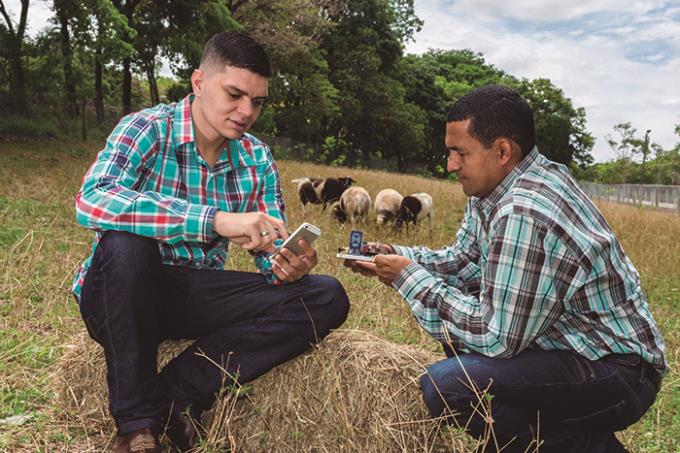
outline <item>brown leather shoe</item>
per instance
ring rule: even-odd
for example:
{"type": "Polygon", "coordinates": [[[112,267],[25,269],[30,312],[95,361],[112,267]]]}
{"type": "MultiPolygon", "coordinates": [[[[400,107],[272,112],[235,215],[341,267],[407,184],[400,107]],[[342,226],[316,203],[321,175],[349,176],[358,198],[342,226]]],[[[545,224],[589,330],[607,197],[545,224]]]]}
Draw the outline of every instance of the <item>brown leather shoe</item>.
{"type": "Polygon", "coordinates": [[[166,433],[169,439],[175,448],[182,453],[191,451],[197,447],[198,447],[199,437],[196,427],[197,419],[191,417],[185,413],[178,413],[174,412],[170,416],[166,433]]]}
{"type": "Polygon", "coordinates": [[[115,453],[161,453],[161,447],[157,436],[150,428],[143,428],[122,436],[118,436],[115,451],[115,453]]]}

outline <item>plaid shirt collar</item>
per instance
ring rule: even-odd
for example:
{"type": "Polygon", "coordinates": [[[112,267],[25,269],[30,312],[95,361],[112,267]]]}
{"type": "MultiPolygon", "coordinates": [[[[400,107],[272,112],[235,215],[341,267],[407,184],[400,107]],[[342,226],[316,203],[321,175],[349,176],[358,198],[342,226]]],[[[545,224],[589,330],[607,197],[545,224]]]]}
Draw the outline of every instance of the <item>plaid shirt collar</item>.
{"type": "Polygon", "coordinates": [[[534,147],[529,154],[524,157],[510,172],[496,188],[489,194],[485,197],[481,198],[477,197],[471,197],[472,203],[484,217],[488,219],[489,214],[502,198],[507,191],[514,185],[515,181],[537,161],[540,156],[537,147],[534,147]]]}
{"type": "MultiPolygon", "coordinates": [[[[221,154],[213,169],[213,173],[218,173],[231,170],[240,167],[255,166],[257,162],[252,149],[253,143],[250,136],[245,134],[238,139],[226,141],[226,149],[221,154]]],[[[195,142],[195,138],[191,107],[194,99],[194,94],[189,94],[176,104],[173,120],[172,128],[173,140],[176,146],[180,146],[193,143],[193,151],[200,155],[195,142]]]]}
{"type": "Polygon", "coordinates": [[[194,95],[188,95],[176,104],[173,120],[172,130],[174,143],[178,146],[195,141],[191,113],[191,105],[194,95]]]}

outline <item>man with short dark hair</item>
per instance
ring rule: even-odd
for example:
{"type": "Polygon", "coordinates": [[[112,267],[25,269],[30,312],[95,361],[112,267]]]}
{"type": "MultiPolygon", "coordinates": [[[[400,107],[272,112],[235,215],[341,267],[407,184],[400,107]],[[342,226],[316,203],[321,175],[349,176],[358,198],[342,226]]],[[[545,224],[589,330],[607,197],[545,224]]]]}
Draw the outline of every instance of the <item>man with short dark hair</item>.
{"type": "Polygon", "coordinates": [[[485,451],[522,452],[536,449],[548,452],[610,452],[625,451],[613,433],[637,421],[651,407],[666,369],[663,342],[640,285],[639,275],[604,218],[563,167],[544,158],[535,147],[533,112],[528,104],[512,89],[502,86],[487,86],[467,93],[449,110],[445,144],[449,151],[448,170],[456,173],[469,202],[455,244],[439,250],[383,245],[374,263],[347,262],[356,272],[375,276],[398,291],[424,329],[443,344],[448,359],[432,365],[420,379],[424,400],[433,416],[442,416],[487,442],[485,451]]]}
{"type": "Polygon", "coordinates": [[[302,239],[298,244],[304,253],[297,255],[284,248],[270,261],[275,242],[288,237],[278,173],[268,146],[246,133],[258,117],[268,93],[269,62],[262,47],[246,35],[234,32],[216,34],[206,45],[201,64],[191,77],[193,93],[178,103],[153,107],[127,116],[120,121],[85,176],[76,204],[78,223],[97,231],[91,254],[77,274],[72,287],[90,335],[103,346],[106,360],[110,410],[118,429],[116,452],[160,452],[158,437],[167,415],[170,439],[182,452],[196,447],[198,438],[191,420],[211,406],[227,372],[226,384],[249,382],[282,362],[297,356],[345,321],[350,303],[339,281],[327,276],[307,275],[317,263],[316,249],[302,239]],[[260,274],[223,270],[230,241],[251,252],[260,274]],[[197,340],[158,373],[156,359],[159,342],[169,338],[188,338],[197,340]]]}

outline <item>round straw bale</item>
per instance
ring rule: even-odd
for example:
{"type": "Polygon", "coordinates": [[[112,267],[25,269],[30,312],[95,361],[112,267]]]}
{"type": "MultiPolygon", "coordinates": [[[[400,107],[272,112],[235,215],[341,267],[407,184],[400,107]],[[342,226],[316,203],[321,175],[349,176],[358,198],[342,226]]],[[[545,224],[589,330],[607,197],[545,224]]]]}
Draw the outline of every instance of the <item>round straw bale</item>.
{"type": "MultiPolygon", "coordinates": [[[[205,429],[201,451],[257,452],[261,451],[294,452],[350,451],[355,452],[422,452],[461,451],[461,438],[459,433],[444,428],[440,420],[431,420],[421,399],[418,378],[426,365],[439,359],[435,354],[409,346],[391,343],[367,332],[342,329],[336,331],[308,353],[277,367],[258,379],[240,388],[225,388],[210,412],[204,415],[202,422],[205,429]]],[[[101,348],[84,335],[76,339],[62,359],[56,374],[56,406],[62,408],[64,416],[91,432],[112,433],[113,425],[108,414],[104,359],[101,348]]],[[[159,352],[159,366],[165,364],[191,343],[184,341],[163,343],[159,352]]]]}

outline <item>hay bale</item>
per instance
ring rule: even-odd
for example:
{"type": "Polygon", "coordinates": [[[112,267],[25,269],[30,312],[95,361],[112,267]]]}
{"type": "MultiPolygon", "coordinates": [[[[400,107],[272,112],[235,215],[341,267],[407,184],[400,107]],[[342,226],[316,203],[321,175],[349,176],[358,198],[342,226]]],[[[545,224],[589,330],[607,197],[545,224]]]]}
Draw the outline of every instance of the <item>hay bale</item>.
{"type": "MultiPolygon", "coordinates": [[[[418,380],[426,365],[439,359],[434,354],[412,347],[394,344],[363,331],[342,329],[333,333],[314,350],[278,367],[241,389],[225,389],[212,410],[203,417],[203,424],[206,430],[202,451],[256,452],[261,451],[294,452],[350,451],[355,452],[411,452],[460,451],[462,447],[460,434],[443,428],[439,420],[430,420],[421,399],[418,380]]],[[[89,433],[99,433],[110,438],[113,427],[107,408],[104,358],[101,348],[84,336],[80,336],[63,357],[56,375],[56,406],[61,408],[65,422],[86,428],[89,433]]],[[[161,367],[184,349],[191,342],[166,342],[158,353],[161,367]]]]}

